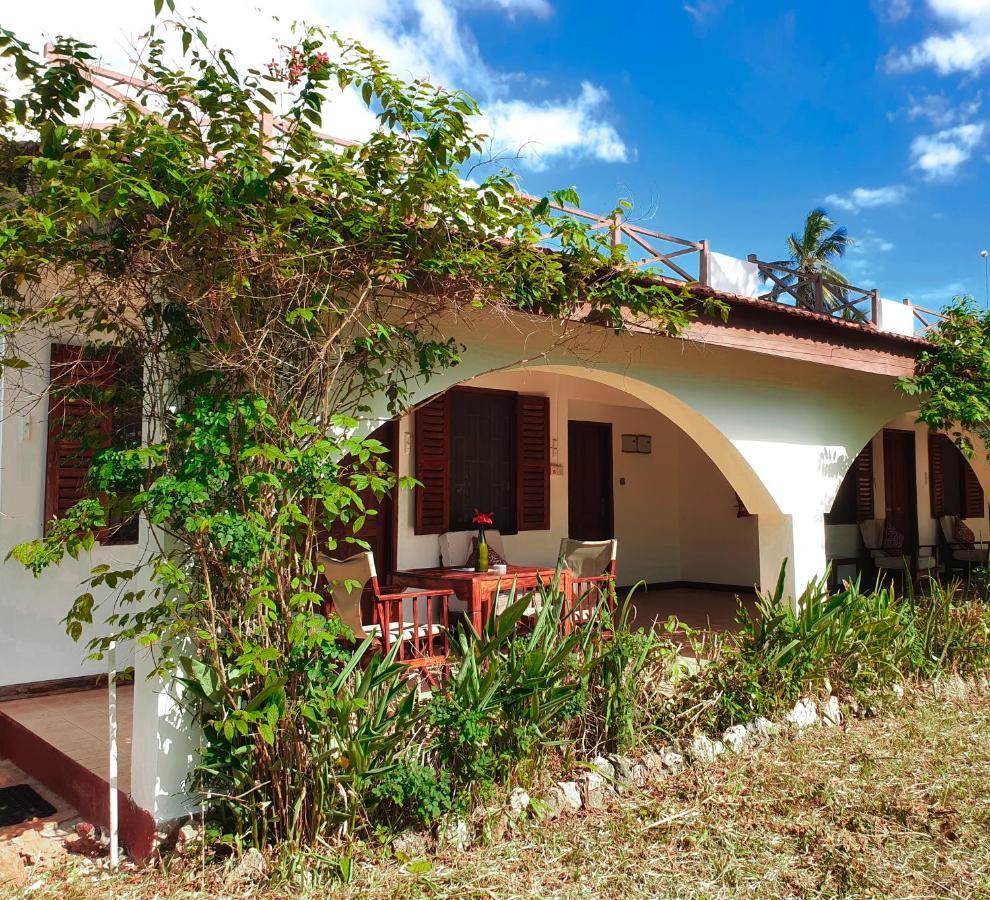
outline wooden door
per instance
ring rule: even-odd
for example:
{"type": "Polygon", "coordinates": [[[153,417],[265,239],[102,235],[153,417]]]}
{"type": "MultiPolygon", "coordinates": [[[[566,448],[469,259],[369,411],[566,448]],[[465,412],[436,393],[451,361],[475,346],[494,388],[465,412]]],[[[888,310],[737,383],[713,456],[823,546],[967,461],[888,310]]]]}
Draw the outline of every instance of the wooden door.
{"type": "Polygon", "coordinates": [[[885,500],[885,516],[905,538],[905,554],[915,555],[918,545],[917,498],[915,456],[915,437],[913,432],[886,429],[883,436],[885,500]]]}
{"type": "MultiPolygon", "coordinates": [[[[343,538],[347,535],[352,535],[367,542],[373,554],[379,578],[384,584],[395,569],[395,508],[393,492],[378,501],[370,490],[361,496],[366,505],[377,510],[377,515],[368,516],[362,529],[355,534],[346,526],[338,523],[330,530],[338,545],[331,555],[347,558],[361,552],[361,548],[351,543],[344,543],[343,538]]],[[[397,445],[397,423],[388,422],[370,435],[386,446],[389,452],[382,458],[394,469],[397,463],[395,449],[397,445]]]]}
{"type": "Polygon", "coordinates": [[[611,423],[569,421],[568,426],[568,507],[569,511],[568,536],[576,540],[605,540],[613,537],[613,468],[611,423]]]}

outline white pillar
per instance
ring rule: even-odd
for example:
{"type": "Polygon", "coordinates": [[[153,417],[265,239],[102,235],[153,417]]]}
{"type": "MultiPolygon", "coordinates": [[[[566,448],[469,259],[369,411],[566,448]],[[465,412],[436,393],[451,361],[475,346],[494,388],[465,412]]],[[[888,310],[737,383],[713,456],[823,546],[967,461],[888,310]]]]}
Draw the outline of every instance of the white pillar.
{"type": "Polygon", "coordinates": [[[201,740],[200,729],[182,704],[183,694],[181,686],[172,680],[167,682],[157,675],[148,678],[154,667],[151,651],[147,648],[136,651],[131,770],[131,794],[135,803],[152,814],[156,822],[167,822],[190,814],[199,808],[189,791],[189,776],[196,764],[201,740]]]}
{"type": "Polygon", "coordinates": [[[824,517],[820,511],[810,512],[797,512],[789,515],[779,514],[760,514],[758,519],[761,591],[772,592],[777,584],[782,563],[786,559],[785,599],[793,604],[810,582],[824,575],[826,566],[824,517]]]}

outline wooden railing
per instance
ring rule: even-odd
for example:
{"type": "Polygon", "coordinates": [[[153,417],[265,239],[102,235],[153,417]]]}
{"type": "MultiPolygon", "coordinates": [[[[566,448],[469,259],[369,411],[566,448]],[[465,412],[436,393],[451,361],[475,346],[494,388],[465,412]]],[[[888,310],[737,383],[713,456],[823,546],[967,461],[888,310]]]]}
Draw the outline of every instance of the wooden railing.
{"type": "MultiPolygon", "coordinates": [[[[710,269],[710,245],[708,240],[689,240],[633,224],[618,214],[603,216],[578,208],[550,202],[548,207],[556,214],[591,221],[593,229],[607,230],[612,246],[626,245],[626,257],[634,267],[685,282],[711,286],[710,269]]],[[[879,326],[879,295],[876,288],[868,289],[827,279],[818,274],[804,273],[781,264],[762,261],[750,254],[748,261],[755,264],[769,289],[757,298],[805,309],[828,316],[867,325],[879,326]]],[[[80,70],[93,87],[119,102],[130,105],[146,114],[155,114],[114,85],[142,92],[159,93],[158,86],[145,80],[96,66],[80,70]]],[[[916,334],[923,336],[945,318],[941,313],[912,305],[916,334]]],[[[297,123],[265,113],[258,118],[262,136],[273,136],[276,132],[290,133],[297,123]]],[[[339,147],[354,147],[357,142],[314,131],[317,137],[339,147]]],[[[50,63],[66,59],[54,53],[51,45],[46,45],[45,54],[50,63]]],[[[519,198],[530,204],[542,203],[542,198],[520,193],[519,198]]],[[[100,123],[88,127],[105,128],[108,124],[100,123]]],[[[200,123],[205,127],[209,121],[205,115],[200,123]]],[[[548,234],[545,241],[552,242],[552,235],[548,234]]]]}
{"type": "Polygon", "coordinates": [[[758,299],[770,300],[855,322],[877,324],[879,319],[879,294],[876,288],[866,289],[844,282],[827,279],[819,273],[806,273],[780,264],[761,261],[752,253],[747,260],[756,265],[764,282],[771,287],[767,293],[759,295],[758,299]]]}

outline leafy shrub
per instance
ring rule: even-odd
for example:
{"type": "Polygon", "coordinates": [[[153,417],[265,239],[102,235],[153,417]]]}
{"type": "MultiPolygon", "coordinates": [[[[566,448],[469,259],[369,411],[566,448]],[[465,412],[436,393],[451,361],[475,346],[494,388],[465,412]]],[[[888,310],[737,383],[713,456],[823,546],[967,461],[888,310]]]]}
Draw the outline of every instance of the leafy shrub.
{"type": "Polygon", "coordinates": [[[587,703],[579,724],[577,740],[583,752],[589,756],[601,752],[618,752],[632,748],[642,736],[642,727],[652,710],[643,697],[649,671],[666,670],[676,651],[675,645],[652,629],[631,629],[633,591],[617,608],[613,621],[602,615],[602,621],[607,627],[595,630],[592,646],[593,656],[586,669],[585,684],[587,703]]]}
{"type": "Polygon", "coordinates": [[[429,702],[429,722],[435,730],[434,745],[439,765],[451,773],[456,791],[481,796],[525,767],[533,768],[552,751],[566,744],[572,730],[568,727],[581,713],[586,702],[586,681],[583,677],[590,660],[589,650],[597,624],[595,615],[588,625],[565,633],[562,594],[552,585],[517,600],[513,595],[502,615],[492,614],[479,635],[469,627],[457,633],[451,647],[454,659],[451,676],[429,702]]]}
{"type": "Polygon", "coordinates": [[[913,609],[917,667],[920,674],[931,677],[943,671],[971,674],[990,670],[990,611],[982,600],[967,599],[963,596],[961,583],[957,581],[945,586],[933,581],[926,593],[913,599],[913,609]]]}
{"type": "Polygon", "coordinates": [[[452,804],[451,773],[410,759],[402,759],[392,770],[388,771],[371,783],[370,793],[378,802],[377,809],[379,816],[394,827],[401,827],[407,824],[428,826],[450,811],[452,804]]]}

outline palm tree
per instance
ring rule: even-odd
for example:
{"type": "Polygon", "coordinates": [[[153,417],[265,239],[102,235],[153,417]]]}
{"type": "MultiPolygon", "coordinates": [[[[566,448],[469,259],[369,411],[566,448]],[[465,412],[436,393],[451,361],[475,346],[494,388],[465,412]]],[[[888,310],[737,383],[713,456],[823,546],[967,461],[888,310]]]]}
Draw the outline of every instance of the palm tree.
{"type": "MultiPolygon", "coordinates": [[[[789,269],[796,274],[783,273],[776,276],[780,284],[775,283],[770,293],[772,299],[776,300],[785,292],[795,297],[797,306],[816,311],[815,282],[819,276],[822,280],[823,311],[832,311],[847,302],[848,294],[844,287],[850,283],[834,266],[835,261],[843,257],[847,249],[855,243],[844,227],[838,227],[823,208],[815,208],[808,214],[802,232],[792,233],[788,239],[789,258],[769,264],[789,269]]],[[[863,319],[863,313],[848,307],[843,310],[843,318],[863,319]]]]}

